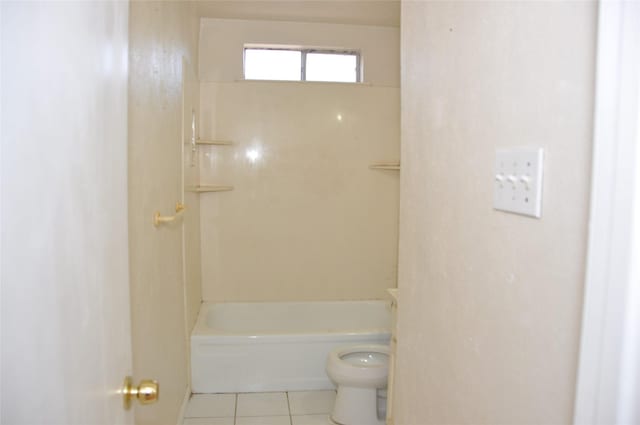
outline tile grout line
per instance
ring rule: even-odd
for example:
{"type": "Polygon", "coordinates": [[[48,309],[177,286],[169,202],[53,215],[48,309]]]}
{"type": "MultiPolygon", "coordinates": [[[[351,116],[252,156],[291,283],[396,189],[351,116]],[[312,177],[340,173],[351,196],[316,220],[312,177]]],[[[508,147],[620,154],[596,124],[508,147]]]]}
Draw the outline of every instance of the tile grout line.
{"type": "Polygon", "coordinates": [[[237,425],[237,418],[238,400],[238,393],[235,393],[235,397],[234,414],[234,422],[233,420],[234,425],[237,425]]]}
{"type": "MultiPolygon", "coordinates": [[[[289,419],[288,425],[294,425],[292,408],[291,404],[292,404],[290,397],[291,395],[289,391],[281,391],[285,396],[286,401],[287,405],[287,411],[289,419]]],[[[233,425],[238,425],[239,397],[240,393],[226,393],[229,395],[233,395],[234,401],[233,425]]],[[[320,415],[326,418],[330,418],[330,414],[320,413],[307,413],[307,415],[320,415]]],[[[195,417],[204,419],[209,418],[217,418],[217,415],[213,416],[208,415],[205,417],[195,417]]],[[[193,401],[195,394],[193,394],[189,401],[189,405],[193,401]]],[[[279,416],[273,414],[271,415],[262,415],[262,417],[275,416],[279,416]]],[[[220,395],[224,395],[221,393],[219,394],[210,394],[213,396],[220,395]]],[[[335,390],[331,391],[335,394],[336,392],[335,390]]],[[[268,392],[263,392],[262,394],[270,393],[268,392]]],[[[188,419],[185,415],[184,420],[188,419]]],[[[261,416],[256,416],[256,418],[260,418],[261,416]]]]}
{"type": "Polygon", "coordinates": [[[289,424],[292,425],[293,425],[292,415],[290,403],[289,397],[289,393],[288,390],[285,394],[287,401],[288,410],[289,416],[289,424]]]}

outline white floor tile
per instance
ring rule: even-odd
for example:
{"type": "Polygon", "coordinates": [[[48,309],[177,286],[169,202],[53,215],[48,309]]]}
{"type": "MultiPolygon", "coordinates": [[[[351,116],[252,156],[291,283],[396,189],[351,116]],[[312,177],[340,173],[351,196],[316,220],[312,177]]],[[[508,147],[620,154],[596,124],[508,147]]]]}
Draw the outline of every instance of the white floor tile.
{"type": "Polygon", "coordinates": [[[291,425],[290,418],[287,414],[287,416],[279,416],[241,417],[236,417],[236,425],[291,425]]]}
{"type": "Polygon", "coordinates": [[[183,420],[183,425],[234,425],[234,417],[229,417],[225,418],[223,417],[221,418],[187,418],[183,420]]]}
{"type": "Polygon", "coordinates": [[[324,414],[320,415],[309,415],[293,416],[291,417],[292,421],[292,425],[327,425],[334,424],[330,420],[328,414],[324,414]]]}
{"type": "Polygon", "coordinates": [[[310,391],[290,392],[288,393],[291,415],[305,415],[328,414],[332,412],[336,396],[336,392],[332,390],[328,390],[326,391],[310,391]]]}
{"type": "Polygon", "coordinates": [[[204,417],[208,418],[217,417],[229,417],[233,418],[235,414],[236,400],[236,394],[195,394],[189,401],[185,414],[185,418],[200,418],[204,417]]]}
{"type": "Polygon", "coordinates": [[[280,416],[289,415],[289,410],[286,393],[282,392],[280,393],[244,393],[238,394],[237,409],[237,417],[259,416],[280,416]]]}

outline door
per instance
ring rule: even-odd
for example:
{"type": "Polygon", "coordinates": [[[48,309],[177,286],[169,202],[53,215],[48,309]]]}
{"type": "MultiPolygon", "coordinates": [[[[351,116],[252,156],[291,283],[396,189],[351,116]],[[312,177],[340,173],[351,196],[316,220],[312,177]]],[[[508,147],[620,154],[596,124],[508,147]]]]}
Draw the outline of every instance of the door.
{"type": "Polygon", "coordinates": [[[124,376],[131,374],[131,358],[127,220],[127,79],[128,3],[123,1],[85,2],[2,2],[1,7],[1,206],[0,211],[1,233],[1,402],[0,423],[5,424],[133,424],[132,412],[123,410],[120,389],[124,376]]]}

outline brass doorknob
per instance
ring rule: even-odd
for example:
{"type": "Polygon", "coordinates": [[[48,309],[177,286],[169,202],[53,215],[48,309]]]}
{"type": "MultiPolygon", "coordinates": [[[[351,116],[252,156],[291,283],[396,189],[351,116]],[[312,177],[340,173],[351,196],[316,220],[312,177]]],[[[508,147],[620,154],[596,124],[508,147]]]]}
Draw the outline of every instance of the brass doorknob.
{"type": "Polygon", "coordinates": [[[159,385],[157,381],[148,379],[141,380],[139,385],[135,388],[132,384],[132,378],[128,375],[125,379],[122,391],[123,395],[123,406],[127,411],[131,406],[131,400],[135,398],[142,404],[151,404],[157,402],[159,395],[159,385]]]}

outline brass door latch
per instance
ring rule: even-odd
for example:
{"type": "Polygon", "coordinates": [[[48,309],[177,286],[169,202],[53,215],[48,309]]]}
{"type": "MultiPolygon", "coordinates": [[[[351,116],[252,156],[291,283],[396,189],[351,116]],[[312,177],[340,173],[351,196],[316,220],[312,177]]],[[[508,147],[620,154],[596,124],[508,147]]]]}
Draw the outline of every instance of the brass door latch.
{"type": "Polygon", "coordinates": [[[139,385],[136,387],[133,386],[131,376],[124,377],[125,378],[122,390],[123,398],[123,406],[125,410],[130,409],[132,399],[137,399],[142,405],[155,403],[158,399],[159,395],[159,384],[157,381],[148,379],[141,380],[139,385]]]}

